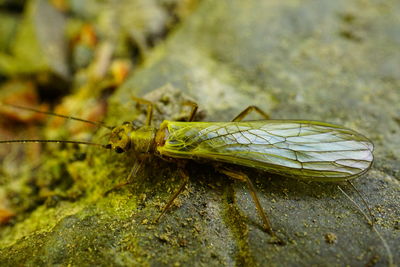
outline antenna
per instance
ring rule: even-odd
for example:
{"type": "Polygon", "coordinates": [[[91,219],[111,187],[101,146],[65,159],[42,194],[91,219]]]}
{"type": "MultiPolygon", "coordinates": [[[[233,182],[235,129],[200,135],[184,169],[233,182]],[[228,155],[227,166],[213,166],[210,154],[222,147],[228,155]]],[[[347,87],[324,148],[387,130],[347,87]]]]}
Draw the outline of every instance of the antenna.
{"type": "Polygon", "coordinates": [[[81,141],[62,140],[45,140],[27,139],[25,140],[0,140],[0,144],[20,143],[65,143],[83,145],[95,146],[99,146],[105,148],[106,148],[105,145],[96,143],[81,141]]]}
{"type": "Polygon", "coordinates": [[[19,109],[26,110],[39,113],[55,116],[73,120],[79,121],[106,128],[110,130],[114,129],[113,128],[104,124],[103,122],[91,121],[75,117],[69,116],[64,115],[51,112],[38,110],[33,108],[20,106],[18,105],[10,104],[6,103],[2,103],[3,105],[8,106],[19,109]]]}

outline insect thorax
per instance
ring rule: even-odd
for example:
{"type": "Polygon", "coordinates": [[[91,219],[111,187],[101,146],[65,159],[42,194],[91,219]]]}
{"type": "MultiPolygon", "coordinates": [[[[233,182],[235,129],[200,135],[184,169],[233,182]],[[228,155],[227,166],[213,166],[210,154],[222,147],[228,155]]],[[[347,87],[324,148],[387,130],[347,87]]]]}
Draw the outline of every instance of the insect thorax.
{"type": "Polygon", "coordinates": [[[129,150],[135,153],[148,153],[154,151],[154,140],[156,132],[156,128],[149,126],[144,126],[137,128],[131,123],[128,122],[116,127],[112,130],[108,145],[109,148],[114,150],[118,153],[125,152],[129,150]]]}
{"type": "Polygon", "coordinates": [[[148,126],[143,126],[136,130],[131,132],[130,136],[131,144],[131,150],[132,150],[137,153],[147,153],[152,152],[154,151],[156,130],[154,127],[148,126]]]}

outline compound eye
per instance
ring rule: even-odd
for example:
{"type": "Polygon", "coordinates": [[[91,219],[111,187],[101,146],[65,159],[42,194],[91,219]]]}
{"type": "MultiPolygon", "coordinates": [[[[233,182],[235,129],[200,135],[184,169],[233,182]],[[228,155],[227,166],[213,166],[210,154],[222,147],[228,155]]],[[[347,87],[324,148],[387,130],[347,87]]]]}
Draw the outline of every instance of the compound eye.
{"type": "Polygon", "coordinates": [[[108,144],[106,145],[105,146],[106,149],[111,149],[112,147],[112,145],[110,144],[108,144]]]}
{"type": "Polygon", "coordinates": [[[120,147],[118,145],[115,149],[116,153],[123,153],[124,151],[125,150],[120,147]]]}

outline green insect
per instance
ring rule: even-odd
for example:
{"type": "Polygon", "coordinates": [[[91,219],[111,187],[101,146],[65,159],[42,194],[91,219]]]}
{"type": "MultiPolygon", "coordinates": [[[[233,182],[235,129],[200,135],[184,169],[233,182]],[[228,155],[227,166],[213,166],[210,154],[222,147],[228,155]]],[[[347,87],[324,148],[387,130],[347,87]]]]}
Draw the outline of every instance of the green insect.
{"type": "MultiPolygon", "coordinates": [[[[231,122],[193,122],[197,109],[196,103],[190,103],[192,110],[187,122],[173,121],[166,120],[157,127],[152,126],[153,104],[145,99],[133,98],[137,102],[148,106],[146,124],[140,128],[129,122],[111,129],[111,134],[108,144],[104,145],[87,142],[52,140],[20,140],[0,141],[0,143],[25,142],[47,142],[72,143],[100,146],[121,153],[132,153],[138,156],[145,154],[155,155],[165,159],[174,159],[178,162],[183,179],[183,183],[166,204],[156,221],[168,210],[178,195],[184,190],[189,178],[184,167],[186,160],[207,160],[211,162],[223,162],[255,168],[265,171],[299,179],[314,181],[344,181],[355,178],[367,172],[373,163],[373,143],[362,135],[352,130],[339,126],[322,122],[295,120],[272,120],[242,121],[250,112],[255,111],[267,118],[266,113],[254,106],[250,106],[242,112],[231,122]]],[[[263,210],[257,195],[255,187],[246,174],[228,168],[221,164],[215,164],[217,171],[233,178],[241,180],[247,183],[258,211],[263,221],[264,227],[267,232],[274,236],[270,221],[263,210]]],[[[72,119],[78,119],[72,117],[60,115],[72,119]]]]}

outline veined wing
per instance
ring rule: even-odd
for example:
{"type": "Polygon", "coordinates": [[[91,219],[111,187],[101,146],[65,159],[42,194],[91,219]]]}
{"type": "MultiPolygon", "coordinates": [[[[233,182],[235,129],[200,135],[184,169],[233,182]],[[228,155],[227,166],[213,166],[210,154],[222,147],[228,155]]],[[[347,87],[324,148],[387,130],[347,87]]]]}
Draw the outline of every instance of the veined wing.
{"type": "Polygon", "coordinates": [[[303,179],[327,181],[336,181],[354,178],[366,172],[371,166],[373,159],[373,144],[364,136],[352,130],[335,125],[320,122],[288,120],[267,120],[263,121],[229,122],[180,122],[166,121],[162,124],[166,125],[168,132],[164,146],[157,147],[160,154],[172,157],[196,159],[208,159],[257,168],[271,172],[303,179]]]}

